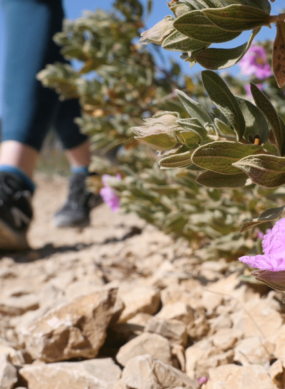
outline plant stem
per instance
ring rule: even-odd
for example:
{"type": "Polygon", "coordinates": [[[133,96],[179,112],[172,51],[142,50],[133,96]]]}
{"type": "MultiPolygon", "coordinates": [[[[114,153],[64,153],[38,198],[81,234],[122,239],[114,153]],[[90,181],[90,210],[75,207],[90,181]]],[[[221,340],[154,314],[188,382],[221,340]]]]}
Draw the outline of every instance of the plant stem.
{"type": "Polygon", "coordinates": [[[270,16],[270,20],[269,18],[270,23],[281,22],[281,21],[285,21],[285,13],[280,13],[282,14],[270,16]]]}

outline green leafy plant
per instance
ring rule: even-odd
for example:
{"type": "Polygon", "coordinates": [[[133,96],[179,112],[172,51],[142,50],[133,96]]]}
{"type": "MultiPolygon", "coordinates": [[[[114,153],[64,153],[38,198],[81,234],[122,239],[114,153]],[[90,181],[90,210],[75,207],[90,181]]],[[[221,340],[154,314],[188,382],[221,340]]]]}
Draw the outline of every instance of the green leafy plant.
{"type": "MultiPolygon", "coordinates": [[[[178,64],[172,63],[162,68],[157,66],[153,53],[133,41],[139,36],[143,22],[142,8],[138,1],[115,1],[115,9],[110,14],[100,10],[90,12],[73,22],[65,21],[63,32],[56,35],[55,41],[62,46],[62,53],[68,58],[80,60],[80,71],[68,65],[56,64],[50,65],[39,74],[38,78],[47,86],[56,89],[63,99],[76,97],[80,99],[83,115],[77,119],[82,131],[90,135],[92,149],[101,155],[94,157],[90,169],[100,174],[92,178],[90,184],[94,190],[99,191],[102,185],[100,175],[107,174],[114,176],[119,173],[123,179],[110,179],[110,185],[121,199],[121,208],[128,212],[135,212],[142,218],[176,239],[185,238],[202,260],[222,258],[234,259],[253,248],[256,234],[251,239],[249,232],[241,235],[236,231],[245,218],[256,218],[269,207],[282,205],[283,190],[266,190],[249,185],[248,178],[239,168],[230,167],[239,174],[226,175],[202,168],[191,160],[193,152],[200,146],[207,146],[214,142],[230,141],[235,146],[240,143],[248,152],[239,151],[235,162],[259,148],[253,144],[255,133],[247,129],[237,141],[237,136],[242,119],[237,122],[236,129],[217,108],[211,113],[212,102],[205,94],[202,82],[199,78],[182,76],[178,64]],[[174,92],[175,87],[184,90],[178,94],[182,105],[174,92]],[[134,139],[131,127],[135,127],[138,139],[134,139]],[[185,92],[191,93],[191,105],[185,92]],[[211,185],[212,189],[204,188],[200,185],[211,185]],[[153,148],[160,151],[158,156],[154,153],[153,148]],[[156,166],[158,160],[163,171],[156,166]],[[107,152],[109,160],[102,156],[107,152]],[[242,190],[234,189],[246,185],[242,190]],[[231,189],[220,189],[224,186],[231,189]]],[[[260,113],[255,129],[267,122],[260,113]]],[[[260,128],[258,133],[265,142],[266,133],[260,128]]],[[[244,88],[238,83],[235,88],[244,88]]]]}
{"type": "Polygon", "coordinates": [[[285,85],[284,66],[285,18],[285,14],[275,15],[270,15],[271,7],[269,0],[183,0],[179,1],[173,0],[167,5],[175,16],[168,16],[149,30],[142,33],[141,43],[146,44],[151,42],[162,45],[163,49],[183,52],[181,58],[190,62],[191,66],[197,63],[210,70],[216,70],[228,68],[238,63],[248,51],[255,37],[263,26],[270,27],[272,23],[277,23],[277,35],[273,47],[273,67],[275,76],[280,87],[285,85]],[[213,44],[227,42],[237,38],[242,32],[252,30],[249,40],[240,46],[233,48],[209,48],[213,44]]]}

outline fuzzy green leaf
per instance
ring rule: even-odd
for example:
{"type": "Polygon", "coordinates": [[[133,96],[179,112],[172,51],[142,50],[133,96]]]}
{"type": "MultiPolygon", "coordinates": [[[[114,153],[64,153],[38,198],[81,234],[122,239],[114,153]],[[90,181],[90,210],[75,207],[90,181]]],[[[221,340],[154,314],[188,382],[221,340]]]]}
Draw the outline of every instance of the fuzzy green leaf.
{"type": "Polygon", "coordinates": [[[238,47],[231,49],[221,49],[213,48],[200,50],[194,57],[197,63],[198,63],[205,68],[210,70],[214,70],[225,69],[233,66],[239,62],[247,52],[251,45],[254,38],[260,30],[260,28],[256,28],[253,32],[248,42],[238,47]]]}
{"type": "Polygon", "coordinates": [[[202,5],[206,8],[219,8],[223,7],[223,5],[221,1],[219,0],[199,0],[202,5]]]}
{"type": "Polygon", "coordinates": [[[221,0],[222,4],[223,2],[223,7],[228,7],[226,6],[237,4],[241,5],[245,5],[253,7],[256,7],[264,11],[269,14],[270,14],[271,10],[271,6],[268,0],[221,0]]]}
{"type": "Polygon", "coordinates": [[[168,150],[172,148],[176,145],[177,141],[175,137],[169,134],[165,133],[161,133],[159,134],[155,134],[135,137],[135,139],[138,139],[146,143],[150,146],[157,150],[162,150],[160,151],[168,150]]]}
{"type": "Polygon", "coordinates": [[[207,133],[206,129],[202,126],[197,118],[190,118],[186,119],[180,119],[175,122],[186,131],[194,131],[199,134],[200,138],[201,141],[206,139],[207,137],[207,133]]]}
{"type": "Polygon", "coordinates": [[[234,166],[242,170],[250,177],[252,181],[258,185],[268,188],[274,188],[279,187],[285,184],[285,158],[271,155],[260,154],[262,155],[250,155],[233,164],[234,166]]]}
{"type": "Polygon", "coordinates": [[[229,32],[241,32],[247,30],[252,30],[259,27],[266,26],[270,26],[270,16],[265,12],[255,7],[246,6],[242,5],[231,5],[225,8],[215,9],[207,9],[203,10],[204,15],[212,22],[218,27],[229,32]]]}
{"type": "Polygon", "coordinates": [[[217,27],[204,15],[202,11],[192,11],[188,13],[181,16],[175,20],[174,24],[174,28],[183,34],[193,39],[199,40],[203,42],[220,43],[229,41],[234,39],[241,34],[240,33],[232,32],[225,32],[224,30],[217,27]]]}
{"type": "Polygon", "coordinates": [[[173,12],[176,18],[183,15],[183,14],[187,13],[196,9],[192,4],[188,3],[183,3],[179,2],[172,5],[169,2],[168,5],[169,9],[173,12]]]}
{"type": "Polygon", "coordinates": [[[187,152],[179,154],[168,156],[164,158],[159,161],[159,165],[160,167],[165,169],[170,168],[181,168],[186,167],[192,165],[191,157],[191,153],[192,152],[188,151],[187,152]]]}
{"type": "Polygon", "coordinates": [[[187,112],[190,116],[192,118],[197,118],[202,125],[202,126],[206,123],[210,123],[212,122],[212,118],[210,115],[202,105],[197,102],[193,100],[183,92],[176,90],[176,93],[187,112]]]}
{"type": "Polygon", "coordinates": [[[242,138],[245,130],[245,121],[243,116],[239,105],[237,101],[232,93],[221,77],[214,72],[210,71],[202,71],[202,79],[206,90],[209,96],[216,106],[223,114],[229,121],[235,130],[238,136],[238,140],[242,138]]]}
{"type": "Polygon", "coordinates": [[[236,135],[233,129],[231,128],[226,124],[217,118],[215,118],[214,122],[217,128],[220,135],[222,136],[234,138],[236,137],[236,135]]]}
{"type": "Polygon", "coordinates": [[[285,206],[281,207],[280,207],[268,209],[262,213],[261,213],[259,217],[254,219],[244,221],[240,229],[240,232],[244,232],[256,226],[265,222],[270,222],[275,220],[281,216],[285,208],[285,206]]]}
{"type": "Polygon", "coordinates": [[[285,155],[285,126],[283,121],[278,115],[274,107],[267,97],[263,94],[255,84],[251,84],[251,91],[256,104],[256,105],[264,115],[271,126],[275,137],[278,151],[281,156],[285,155]]]}
{"type": "Polygon", "coordinates": [[[234,163],[242,159],[246,156],[248,156],[256,153],[260,153],[262,149],[260,147],[253,145],[245,145],[237,143],[231,142],[214,142],[206,144],[200,147],[193,153],[192,158],[192,162],[197,165],[205,169],[210,170],[214,172],[223,174],[227,175],[238,174],[242,174],[239,168],[232,165],[234,163]]]}
{"type": "Polygon", "coordinates": [[[177,135],[180,141],[184,144],[190,149],[197,147],[201,141],[201,136],[200,138],[199,134],[194,131],[182,131],[177,134],[177,135]]]}
{"type": "MultiPolygon", "coordinates": [[[[271,5],[269,1],[267,0],[241,0],[245,2],[243,3],[253,3],[253,5],[259,8],[269,14],[271,13],[271,5]]],[[[249,5],[251,4],[247,4],[249,5]]]]}
{"type": "Polygon", "coordinates": [[[206,172],[202,172],[196,180],[197,183],[204,186],[212,188],[239,188],[244,187],[249,179],[245,173],[236,174],[232,175],[226,175],[217,173],[210,171],[204,171],[206,172]]]}
{"type": "Polygon", "coordinates": [[[162,47],[167,50],[172,51],[176,51],[189,52],[195,50],[199,50],[208,46],[208,44],[204,42],[198,41],[194,39],[188,37],[184,35],[177,31],[175,31],[169,35],[163,42],[162,47]]]}
{"type": "Polygon", "coordinates": [[[268,139],[269,135],[269,128],[267,122],[265,118],[259,109],[253,104],[249,101],[245,99],[236,96],[236,98],[243,114],[245,121],[246,125],[246,129],[244,134],[244,138],[254,144],[255,137],[258,136],[260,140],[260,144],[266,143],[268,139]]]}

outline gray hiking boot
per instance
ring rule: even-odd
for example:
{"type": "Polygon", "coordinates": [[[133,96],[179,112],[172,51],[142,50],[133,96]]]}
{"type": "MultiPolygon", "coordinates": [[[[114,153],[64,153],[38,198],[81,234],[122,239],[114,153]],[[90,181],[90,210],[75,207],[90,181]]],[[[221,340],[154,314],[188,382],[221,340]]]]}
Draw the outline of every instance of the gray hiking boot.
{"type": "Polygon", "coordinates": [[[59,228],[70,227],[87,227],[90,223],[90,211],[95,207],[101,204],[102,200],[100,195],[96,195],[92,193],[87,190],[85,181],[88,175],[84,173],[78,173],[73,175],[70,179],[69,184],[69,190],[68,197],[66,201],[60,210],[55,213],[54,218],[54,225],[59,228]]]}

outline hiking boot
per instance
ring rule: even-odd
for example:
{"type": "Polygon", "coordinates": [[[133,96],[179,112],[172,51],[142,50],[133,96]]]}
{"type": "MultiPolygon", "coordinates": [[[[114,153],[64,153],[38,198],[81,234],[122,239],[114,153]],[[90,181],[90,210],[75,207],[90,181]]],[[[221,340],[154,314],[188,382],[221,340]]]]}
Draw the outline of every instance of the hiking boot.
{"type": "Polygon", "coordinates": [[[87,190],[85,181],[89,174],[83,173],[76,173],[70,178],[69,185],[69,190],[68,197],[66,201],[61,209],[55,213],[54,218],[54,223],[55,227],[61,228],[66,227],[87,227],[90,223],[90,210],[102,203],[101,195],[96,195],[91,192],[87,190]]]}
{"type": "Polygon", "coordinates": [[[29,248],[26,235],[33,216],[33,212],[31,203],[32,193],[31,191],[18,175],[6,172],[0,172],[0,250],[10,251],[23,250],[29,248]]]}

